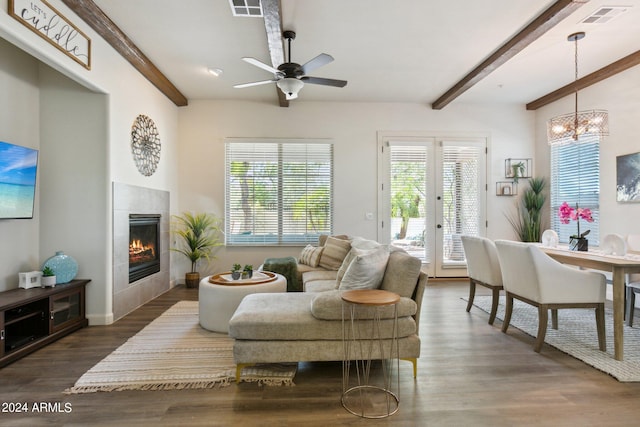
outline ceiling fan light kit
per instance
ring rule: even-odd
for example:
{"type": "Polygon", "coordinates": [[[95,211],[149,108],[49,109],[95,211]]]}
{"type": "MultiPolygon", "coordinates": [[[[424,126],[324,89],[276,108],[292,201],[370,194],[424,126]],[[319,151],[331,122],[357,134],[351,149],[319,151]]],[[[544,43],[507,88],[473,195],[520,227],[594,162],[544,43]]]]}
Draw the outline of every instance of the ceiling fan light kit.
{"type": "Polygon", "coordinates": [[[276,84],[285,95],[287,100],[297,99],[298,93],[304,85],[302,81],[295,78],[283,78],[285,79],[278,80],[276,84]]]}
{"type": "Polygon", "coordinates": [[[291,40],[295,39],[296,35],[294,31],[284,31],[283,36],[288,42],[288,51],[287,62],[279,65],[277,69],[254,58],[250,57],[241,58],[246,62],[274,74],[273,79],[234,85],[234,88],[243,88],[266,84],[275,82],[277,86],[285,95],[287,100],[297,99],[299,91],[303,88],[305,83],[327,86],[340,87],[345,87],[348,81],[308,76],[307,73],[331,62],[335,59],[330,55],[323,53],[319,55],[302,65],[291,62],[291,40]]]}
{"type": "MultiPolygon", "coordinates": [[[[580,136],[584,135],[603,136],[609,135],[608,112],[604,110],[600,110],[578,111],[578,91],[576,87],[575,96],[575,105],[574,112],[554,117],[550,119],[547,125],[547,131],[548,145],[554,145],[578,142],[580,136]]],[[[578,81],[578,41],[586,36],[584,32],[578,32],[568,35],[567,40],[575,43],[575,81],[578,81]]]]}

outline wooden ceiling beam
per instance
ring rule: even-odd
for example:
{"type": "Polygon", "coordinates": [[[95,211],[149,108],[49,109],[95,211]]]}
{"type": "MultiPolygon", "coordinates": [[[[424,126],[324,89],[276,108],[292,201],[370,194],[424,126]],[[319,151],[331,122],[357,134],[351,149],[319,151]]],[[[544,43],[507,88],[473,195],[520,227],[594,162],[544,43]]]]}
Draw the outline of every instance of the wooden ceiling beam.
{"type": "Polygon", "coordinates": [[[640,64],[640,50],[621,59],[583,77],[548,94],[541,97],[525,105],[527,110],[535,110],[558,100],[568,95],[571,95],[580,90],[590,86],[628,69],[640,64]]]}
{"type": "MultiPolygon", "coordinates": [[[[281,4],[280,0],[262,0],[262,5],[265,27],[267,38],[269,53],[271,58],[272,66],[276,68],[285,62],[283,39],[281,4]]],[[[278,97],[280,107],[289,107],[289,102],[286,98],[284,93],[276,86],[276,90],[278,97]]]]}
{"type": "Polygon", "coordinates": [[[122,56],[130,63],[146,78],[177,106],[187,106],[188,100],[127,36],[92,0],[62,0],[64,4],[70,8],[118,52],[122,56]]]}
{"type": "Polygon", "coordinates": [[[458,82],[432,104],[432,109],[440,110],[510,59],[521,51],[527,46],[589,1],[590,0],[558,0],[518,33],[495,51],[479,65],[458,82]]]}

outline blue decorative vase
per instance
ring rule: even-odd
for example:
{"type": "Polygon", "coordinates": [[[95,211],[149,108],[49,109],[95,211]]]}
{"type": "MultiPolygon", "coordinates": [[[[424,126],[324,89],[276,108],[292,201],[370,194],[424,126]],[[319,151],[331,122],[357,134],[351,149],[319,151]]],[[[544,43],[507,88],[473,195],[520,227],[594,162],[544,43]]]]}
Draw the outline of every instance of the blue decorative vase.
{"type": "Polygon", "coordinates": [[[78,269],[78,265],[75,259],[67,255],[65,255],[63,251],[57,251],[55,256],[51,257],[44,262],[43,267],[50,267],[54,272],[56,276],[56,284],[62,284],[67,283],[74,279],[77,274],[78,269]]]}

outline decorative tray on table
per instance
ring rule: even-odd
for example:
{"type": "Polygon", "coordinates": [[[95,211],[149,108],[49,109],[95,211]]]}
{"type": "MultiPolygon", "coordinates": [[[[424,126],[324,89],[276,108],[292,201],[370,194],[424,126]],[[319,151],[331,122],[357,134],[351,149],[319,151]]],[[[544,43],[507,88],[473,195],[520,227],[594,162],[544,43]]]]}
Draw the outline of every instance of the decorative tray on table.
{"type": "Polygon", "coordinates": [[[209,278],[209,282],[214,284],[221,285],[233,286],[240,285],[252,285],[271,282],[276,280],[277,277],[275,273],[270,272],[266,271],[254,271],[251,278],[234,280],[232,278],[231,272],[222,273],[214,275],[209,278]]]}

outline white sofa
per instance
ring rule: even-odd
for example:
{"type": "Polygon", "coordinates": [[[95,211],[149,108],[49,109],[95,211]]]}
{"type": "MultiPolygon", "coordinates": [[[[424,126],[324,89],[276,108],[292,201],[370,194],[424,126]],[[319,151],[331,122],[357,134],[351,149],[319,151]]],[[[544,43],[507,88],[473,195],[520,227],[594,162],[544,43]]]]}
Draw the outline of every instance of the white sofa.
{"type": "MultiPolygon", "coordinates": [[[[302,273],[305,292],[296,292],[247,295],[241,302],[229,323],[229,335],[235,339],[234,354],[238,377],[243,366],[261,363],[312,361],[342,361],[344,356],[342,325],[342,310],[341,289],[336,289],[338,270],[315,269],[302,273]]],[[[420,339],[418,333],[422,298],[427,282],[427,275],[421,271],[421,261],[401,250],[389,252],[379,288],[397,293],[401,297],[398,305],[399,347],[400,358],[413,362],[414,377],[417,373],[417,359],[420,354],[420,339]]],[[[389,352],[392,321],[392,309],[388,307],[382,315],[382,337],[384,341],[384,352],[389,352]]],[[[373,358],[381,358],[377,346],[373,346],[374,351],[373,358]]],[[[361,358],[365,356],[355,351],[352,358],[361,358]]],[[[346,272],[343,279],[349,279],[346,272]]]]}

